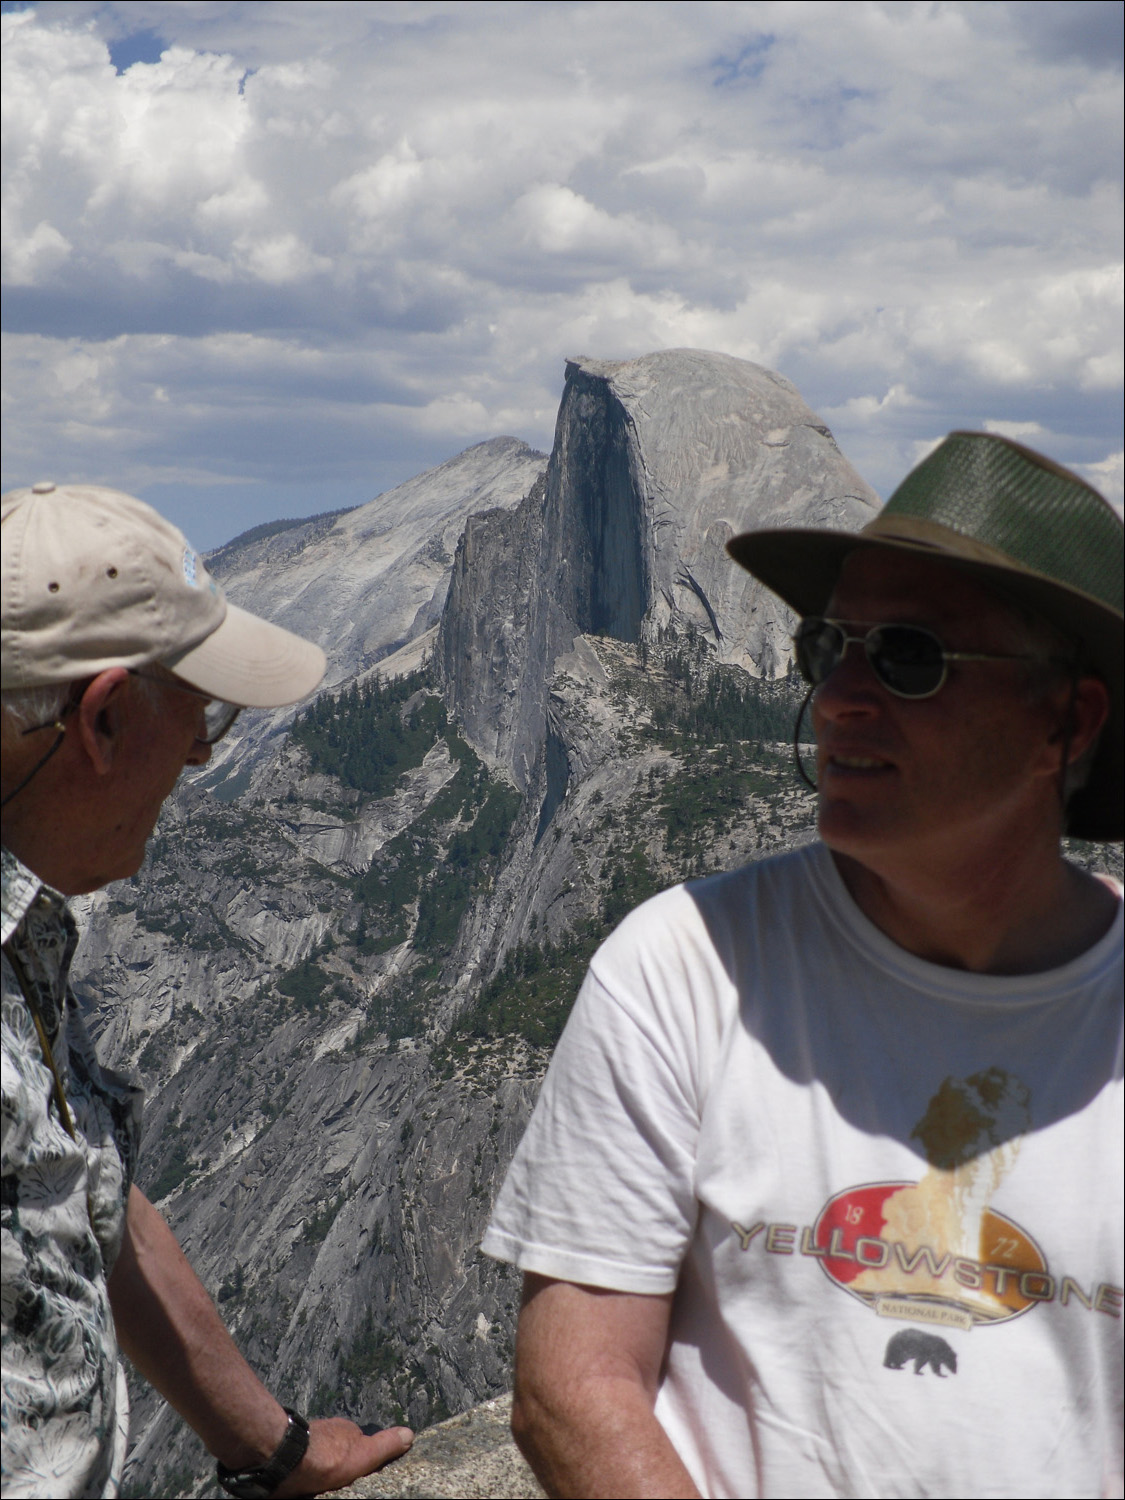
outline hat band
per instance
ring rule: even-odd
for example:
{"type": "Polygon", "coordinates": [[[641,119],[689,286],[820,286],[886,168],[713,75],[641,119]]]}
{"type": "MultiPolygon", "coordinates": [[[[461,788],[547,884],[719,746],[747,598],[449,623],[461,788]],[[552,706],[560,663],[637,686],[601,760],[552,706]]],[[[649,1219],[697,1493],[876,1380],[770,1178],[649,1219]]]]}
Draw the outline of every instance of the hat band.
{"type": "Polygon", "coordinates": [[[915,517],[882,514],[858,532],[858,537],[879,541],[898,542],[937,551],[962,560],[987,564],[1036,576],[1033,571],[1000,549],[963,534],[937,522],[915,517]]]}

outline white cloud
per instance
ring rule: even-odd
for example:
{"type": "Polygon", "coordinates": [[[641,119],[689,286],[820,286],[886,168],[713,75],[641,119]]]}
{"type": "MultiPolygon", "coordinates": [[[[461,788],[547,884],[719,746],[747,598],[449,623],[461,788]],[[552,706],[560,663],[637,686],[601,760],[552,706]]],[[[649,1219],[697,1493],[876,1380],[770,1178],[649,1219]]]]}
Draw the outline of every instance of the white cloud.
{"type": "Polygon", "coordinates": [[[21,233],[6,226],[3,237],[3,266],[4,282],[13,285],[33,285],[59,268],[71,253],[71,243],[52,225],[41,219],[29,232],[21,233]]]}
{"type": "Polygon", "coordinates": [[[233,241],[232,248],[238,264],[246,269],[250,277],[275,286],[303,280],[312,274],[331,270],[332,262],[328,257],[313,253],[292,231],[260,237],[244,232],[233,241]]]}
{"type": "Polygon", "coordinates": [[[986,419],[982,424],[984,431],[1017,440],[1027,439],[1041,435],[1044,431],[1043,425],[1036,421],[1009,421],[993,419],[986,419]]]}
{"type": "Polygon", "coordinates": [[[936,449],[944,439],[945,434],[939,436],[913,440],[911,447],[912,451],[910,463],[908,468],[912,468],[918,465],[936,449]]]}
{"type": "Polygon", "coordinates": [[[1125,511],[1125,451],[1118,450],[1099,461],[1075,466],[1088,480],[1096,488],[1112,503],[1119,512],[1125,511]]]}
{"type": "Polygon", "coordinates": [[[834,419],[841,419],[859,423],[867,423],[886,416],[894,411],[911,408],[919,404],[902,383],[890,386],[882,397],[867,395],[850,398],[840,406],[824,408],[824,414],[834,419]]]}
{"type": "Polygon", "coordinates": [[[1115,397],[1121,386],[1120,178],[1121,71],[1107,65],[1101,10],[1079,6],[786,3],[367,3],[363,0],[211,5],[64,0],[5,17],[5,312],[19,351],[7,401],[14,431],[4,473],[15,481],[65,451],[67,465],[116,463],[119,476],[173,472],[283,484],[320,466],[328,485],[376,471],[375,444],[407,473],[478,436],[505,429],[548,444],[565,353],[626,355],[677,344],[717,348],[781,368],[832,421],[845,451],[884,490],[902,474],[917,444],[952,425],[1035,423],[1063,461],[1093,463],[1119,442],[1115,397]],[[70,415],[59,382],[78,352],[93,359],[103,418],[76,385],[70,415]],[[159,35],[163,50],[116,70],[140,32],[159,35]],[[115,437],[89,435],[99,419],[115,437]]]}

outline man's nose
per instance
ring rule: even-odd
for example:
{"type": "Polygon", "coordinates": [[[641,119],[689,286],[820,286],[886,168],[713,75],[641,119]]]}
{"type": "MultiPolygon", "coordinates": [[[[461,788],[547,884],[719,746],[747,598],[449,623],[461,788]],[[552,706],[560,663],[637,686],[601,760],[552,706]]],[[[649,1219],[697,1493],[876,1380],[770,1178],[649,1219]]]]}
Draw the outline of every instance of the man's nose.
{"type": "MultiPolygon", "coordinates": [[[[193,766],[204,766],[210,761],[213,747],[202,739],[197,737],[193,742],[185,759],[185,764],[193,766]]],[[[198,729],[206,733],[205,720],[201,711],[198,729]]]]}
{"type": "Polygon", "coordinates": [[[841,659],[815,691],[813,698],[814,715],[832,718],[841,714],[874,711],[885,695],[885,691],[867,658],[862,641],[849,640],[841,659]]]}

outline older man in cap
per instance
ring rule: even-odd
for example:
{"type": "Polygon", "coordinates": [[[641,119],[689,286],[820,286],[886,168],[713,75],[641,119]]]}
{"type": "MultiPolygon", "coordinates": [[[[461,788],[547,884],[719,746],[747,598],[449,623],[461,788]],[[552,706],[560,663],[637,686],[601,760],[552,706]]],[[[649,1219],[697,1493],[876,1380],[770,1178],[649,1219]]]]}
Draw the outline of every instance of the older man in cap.
{"type": "Polygon", "coordinates": [[[1121,890],[1062,857],[1061,833],[1102,840],[1122,838],[1122,523],[1080,478],[1016,444],[982,433],[955,433],[916,469],[862,534],[768,530],[735,538],[730,553],[798,611],[797,660],[810,685],[821,841],[773,859],[664,893],[631,915],[595,957],[494,1214],[484,1247],[527,1273],[517,1346],[515,1433],[549,1491],[557,1495],[718,1496],[1096,1496],[1121,1494],[1121,890]]]}
{"type": "Polygon", "coordinates": [[[368,1436],[344,1419],[307,1422],[274,1399],[242,1359],[163,1219],[133,1183],[140,1119],[140,1090],[98,1062],[66,979],[77,936],[65,899],[135,873],[162,805],[185,766],[202,766],[241,708],[284,706],[316,688],[326,662],[320,648],[229,604],[183,536],[144,503],[112,489],[43,483],[3,496],[2,510],[3,1075],[3,1475],[5,1496],[113,1495],[121,1486],[129,1411],[119,1347],[195,1428],[219,1462],[218,1479],[234,1496],[296,1495],[342,1486],[405,1450],[412,1435],[404,1428],[368,1436]]]}

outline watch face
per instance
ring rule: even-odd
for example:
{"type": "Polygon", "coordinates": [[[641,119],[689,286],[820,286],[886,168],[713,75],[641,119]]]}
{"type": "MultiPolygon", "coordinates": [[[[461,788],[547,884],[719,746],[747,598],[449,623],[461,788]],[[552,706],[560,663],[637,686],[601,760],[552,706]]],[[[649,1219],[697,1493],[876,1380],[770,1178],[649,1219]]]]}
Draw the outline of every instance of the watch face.
{"type": "Polygon", "coordinates": [[[268,1487],[253,1476],[261,1471],[246,1471],[242,1473],[234,1473],[227,1471],[226,1475],[219,1475],[219,1482],[229,1495],[236,1496],[238,1500],[268,1500],[277,1484],[268,1487]]]}

